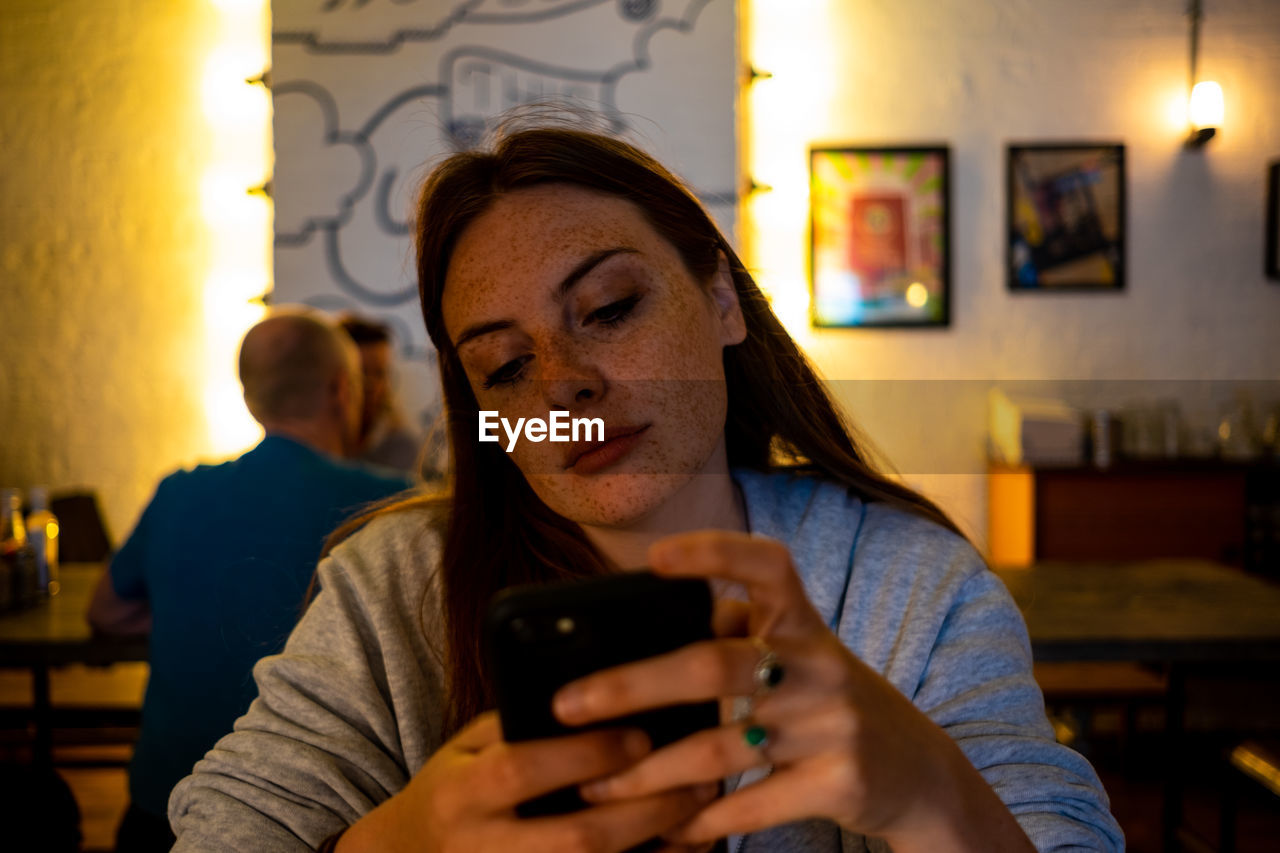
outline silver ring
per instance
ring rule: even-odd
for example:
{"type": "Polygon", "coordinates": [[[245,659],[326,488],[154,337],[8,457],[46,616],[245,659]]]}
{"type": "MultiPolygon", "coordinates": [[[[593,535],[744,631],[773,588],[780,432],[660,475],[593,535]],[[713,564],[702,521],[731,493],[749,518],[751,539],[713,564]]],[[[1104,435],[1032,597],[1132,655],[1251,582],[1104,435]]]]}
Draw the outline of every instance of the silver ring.
{"type": "Polygon", "coordinates": [[[753,670],[753,680],[756,686],[754,695],[761,696],[771,693],[780,685],[785,676],[785,668],[774,651],[762,638],[753,637],[752,641],[759,651],[760,656],[753,670]]]}

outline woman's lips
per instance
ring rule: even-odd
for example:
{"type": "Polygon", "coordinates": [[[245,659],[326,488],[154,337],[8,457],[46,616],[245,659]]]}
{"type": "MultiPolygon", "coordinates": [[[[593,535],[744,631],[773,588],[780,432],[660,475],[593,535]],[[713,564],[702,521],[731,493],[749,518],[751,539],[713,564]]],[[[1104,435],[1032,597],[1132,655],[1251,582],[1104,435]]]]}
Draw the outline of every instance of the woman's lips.
{"type": "Polygon", "coordinates": [[[577,442],[571,445],[565,459],[565,469],[577,474],[584,475],[598,472],[614,464],[628,454],[638,443],[649,427],[649,424],[637,427],[623,427],[606,430],[604,442],[577,442]]]}

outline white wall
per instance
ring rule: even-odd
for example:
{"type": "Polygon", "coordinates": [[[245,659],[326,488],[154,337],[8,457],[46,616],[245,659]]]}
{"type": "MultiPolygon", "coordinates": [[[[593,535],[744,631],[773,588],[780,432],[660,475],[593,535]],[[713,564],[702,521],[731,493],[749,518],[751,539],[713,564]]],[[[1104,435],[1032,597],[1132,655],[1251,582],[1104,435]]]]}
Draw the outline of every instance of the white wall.
{"type": "MultiPolygon", "coordinates": [[[[1226,125],[1202,152],[1182,149],[1185,127],[1169,115],[1188,85],[1188,27],[1184,0],[849,0],[840,2],[752,0],[745,59],[776,74],[749,93],[751,168],[757,181],[775,186],[746,205],[748,259],[785,309],[805,287],[807,147],[812,144],[946,141],[952,147],[953,324],[946,330],[808,330],[801,322],[791,326],[829,379],[904,379],[978,380],[949,389],[931,382],[913,386],[836,382],[835,388],[877,442],[897,458],[930,458],[926,471],[907,463],[908,478],[936,496],[981,540],[985,526],[983,391],[991,379],[1142,379],[1123,392],[1132,399],[1157,398],[1181,387],[1149,380],[1280,379],[1280,286],[1263,278],[1263,183],[1266,161],[1280,157],[1280,3],[1269,0],[1208,0],[1201,42],[1201,72],[1221,82],[1226,98],[1226,125]],[[1112,294],[1013,294],[1004,289],[1004,146],[1007,141],[1119,140],[1128,147],[1128,286],[1112,294]]],[[[1280,401],[1280,390],[1272,383],[1262,391],[1280,401]]]]}

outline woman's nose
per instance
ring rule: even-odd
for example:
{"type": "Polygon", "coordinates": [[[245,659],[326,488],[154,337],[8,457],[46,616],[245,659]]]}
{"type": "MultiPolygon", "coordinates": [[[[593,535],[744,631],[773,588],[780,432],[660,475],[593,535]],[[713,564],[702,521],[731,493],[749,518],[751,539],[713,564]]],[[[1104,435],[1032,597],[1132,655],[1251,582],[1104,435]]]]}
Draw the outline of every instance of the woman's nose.
{"type": "Polygon", "coordinates": [[[545,401],[551,409],[575,410],[590,402],[598,402],[604,394],[606,385],[603,377],[598,370],[590,361],[579,354],[563,350],[556,350],[542,355],[541,362],[540,380],[545,401]]]}

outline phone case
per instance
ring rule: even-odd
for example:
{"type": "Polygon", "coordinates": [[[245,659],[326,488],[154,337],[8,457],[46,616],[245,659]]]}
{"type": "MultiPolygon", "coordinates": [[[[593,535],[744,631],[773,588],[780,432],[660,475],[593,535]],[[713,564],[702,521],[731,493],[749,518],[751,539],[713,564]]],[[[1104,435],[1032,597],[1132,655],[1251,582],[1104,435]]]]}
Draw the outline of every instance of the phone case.
{"type": "MultiPolygon", "coordinates": [[[[711,638],[712,597],[708,583],[699,579],[665,579],[643,570],[582,580],[510,588],[498,594],[490,604],[486,622],[486,644],[505,740],[519,741],[563,735],[574,730],[557,721],[551,710],[551,697],[564,684],[598,670],[670,652],[692,642],[711,638]]],[[[717,702],[669,707],[596,724],[587,728],[623,726],[644,728],[656,749],[701,729],[719,725],[717,702]]],[[[520,805],[518,813],[525,816],[567,813],[585,806],[575,788],[567,788],[520,805]]]]}

